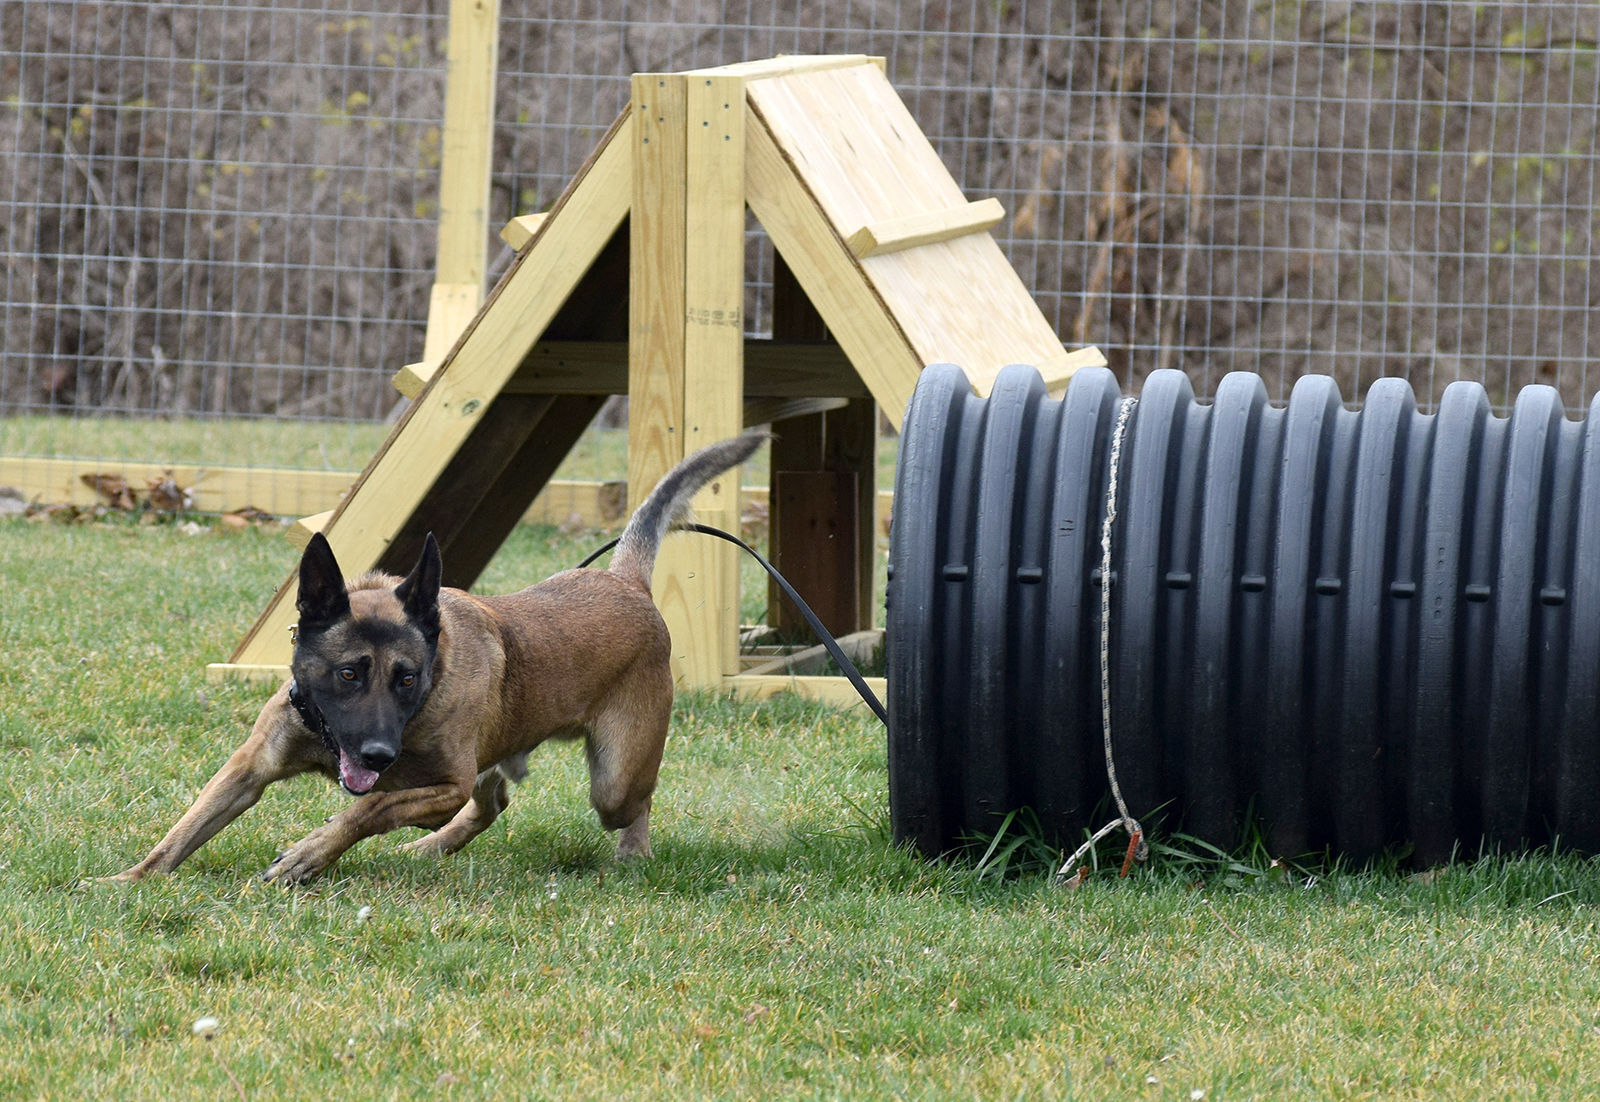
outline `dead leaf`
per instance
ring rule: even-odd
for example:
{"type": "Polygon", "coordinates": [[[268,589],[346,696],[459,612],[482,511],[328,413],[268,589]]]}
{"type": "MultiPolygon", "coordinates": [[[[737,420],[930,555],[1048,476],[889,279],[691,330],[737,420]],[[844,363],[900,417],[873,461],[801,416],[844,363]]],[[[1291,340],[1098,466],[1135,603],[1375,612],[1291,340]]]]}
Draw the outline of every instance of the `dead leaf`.
{"type": "Polygon", "coordinates": [[[598,493],[598,503],[602,519],[612,521],[622,519],[627,509],[628,483],[624,480],[610,480],[602,484],[598,493]]]}
{"type": "Polygon", "coordinates": [[[770,521],[769,505],[766,501],[751,500],[745,502],[740,517],[741,532],[746,536],[756,536],[766,530],[770,521]]]}
{"type": "Polygon", "coordinates": [[[756,1003],[748,1011],[745,1016],[744,1021],[748,1024],[755,1022],[756,1020],[769,1014],[771,1009],[762,1004],[756,1003]]]}
{"type": "Polygon", "coordinates": [[[249,526],[250,522],[244,515],[237,513],[226,513],[219,516],[218,520],[221,525],[233,530],[243,530],[249,526]]]}
{"type": "Polygon", "coordinates": [[[1077,891],[1086,880],[1090,873],[1090,866],[1084,865],[1079,867],[1077,871],[1062,884],[1065,891],[1077,891]]]}
{"type": "Polygon", "coordinates": [[[191,510],[194,504],[193,490],[182,486],[177,482],[172,471],[168,470],[159,478],[147,479],[147,498],[153,510],[163,513],[176,513],[191,510]]]}
{"type": "Polygon", "coordinates": [[[120,510],[132,510],[136,504],[136,499],[133,491],[123,476],[116,473],[101,472],[80,475],[80,481],[94,491],[108,507],[120,510]]]}

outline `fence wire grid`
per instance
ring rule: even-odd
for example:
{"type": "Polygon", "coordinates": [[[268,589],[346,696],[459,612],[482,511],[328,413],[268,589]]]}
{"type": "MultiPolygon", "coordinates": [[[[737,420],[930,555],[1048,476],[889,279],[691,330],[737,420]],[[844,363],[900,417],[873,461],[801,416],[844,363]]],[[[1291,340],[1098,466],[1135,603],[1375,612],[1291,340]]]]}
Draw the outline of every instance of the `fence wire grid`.
{"type": "MultiPolygon", "coordinates": [[[[1551,383],[1574,412],[1585,406],[1600,341],[1596,174],[1600,92],[1600,7],[1592,3],[1104,3],[1033,0],[975,3],[854,0],[766,5],[723,0],[503,0],[491,221],[548,207],[627,101],[629,73],[688,69],[786,53],[850,52],[884,55],[889,77],[967,194],[999,196],[1009,213],[995,235],[1065,342],[1099,344],[1130,389],[1152,368],[1182,367],[1208,395],[1227,370],[1259,371],[1279,401],[1301,373],[1332,373],[1352,401],[1379,375],[1408,377],[1426,406],[1455,378],[1480,380],[1502,412],[1525,384],[1551,383]]],[[[213,461],[360,465],[397,401],[390,375],[420,355],[434,255],[447,0],[151,3],[140,0],[6,0],[0,4],[3,276],[0,453],[63,452],[87,445],[137,457],[139,433],[118,443],[109,423],[144,417],[217,419],[213,461]],[[248,420],[303,423],[302,458],[233,430],[248,420]]],[[[751,231],[748,325],[763,336],[771,249],[751,231]]]]}

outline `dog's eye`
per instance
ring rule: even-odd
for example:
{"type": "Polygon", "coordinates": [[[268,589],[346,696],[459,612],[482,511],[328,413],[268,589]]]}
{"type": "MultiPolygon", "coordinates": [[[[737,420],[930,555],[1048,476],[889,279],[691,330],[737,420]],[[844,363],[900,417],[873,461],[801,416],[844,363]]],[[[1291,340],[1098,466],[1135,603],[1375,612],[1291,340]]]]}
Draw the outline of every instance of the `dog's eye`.
{"type": "Polygon", "coordinates": [[[415,684],[416,678],[415,674],[407,674],[402,676],[399,680],[400,687],[409,688],[415,684]]]}
{"type": "Polygon", "coordinates": [[[338,670],[338,675],[340,679],[346,682],[352,682],[356,681],[358,676],[354,668],[350,667],[345,667],[338,670]]]}

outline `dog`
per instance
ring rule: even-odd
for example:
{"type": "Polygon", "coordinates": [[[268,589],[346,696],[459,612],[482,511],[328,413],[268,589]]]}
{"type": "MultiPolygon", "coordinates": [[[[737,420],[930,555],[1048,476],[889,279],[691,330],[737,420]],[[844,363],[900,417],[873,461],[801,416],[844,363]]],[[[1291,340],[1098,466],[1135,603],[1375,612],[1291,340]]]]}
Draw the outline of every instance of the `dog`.
{"type": "Polygon", "coordinates": [[[607,569],[569,569],[509,596],[481,597],[441,586],[441,550],[430,532],[415,566],[403,580],[375,571],[345,582],[328,542],[314,534],[300,561],[292,677],[265,705],[247,739],[206,784],[193,804],[143,860],[110,879],[131,881],[170,872],[258,800],[267,785],[298,774],[317,771],[336,781],[354,802],[275,857],[262,874],[264,880],[298,884],[318,875],[361,839],[411,825],[432,831],[402,848],[422,854],[453,854],[491,824],[509,802],[509,783],[525,777],[527,753],[547,739],[585,739],[591,803],[607,831],[618,831],[618,859],[650,857],[649,816],[673,702],[669,632],[650,596],[650,579],[659,545],[701,487],[748,458],[768,436],[748,433],[695,452],[668,473],[629,520],[607,569]]]}

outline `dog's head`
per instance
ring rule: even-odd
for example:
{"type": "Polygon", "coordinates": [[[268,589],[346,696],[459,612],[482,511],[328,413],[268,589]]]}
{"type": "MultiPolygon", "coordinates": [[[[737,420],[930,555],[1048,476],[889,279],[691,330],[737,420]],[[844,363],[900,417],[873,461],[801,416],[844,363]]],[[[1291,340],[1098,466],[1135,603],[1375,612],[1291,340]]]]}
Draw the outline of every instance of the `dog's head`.
{"type": "Polygon", "coordinates": [[[439,594],[442,568],[438,545],[430,532],[414,569],[399,583],[383,575],[365,575],[347,586],[327,539],[317,532],[305,550],[299,567],[298,624],[293,658],[291,695],[303,718],[337,756],[339,781],[348,792],[358,795],[371,791],[381,772],[399,757],[404,726],[421,708],[429,692],[440,631],[439,594]]]}

